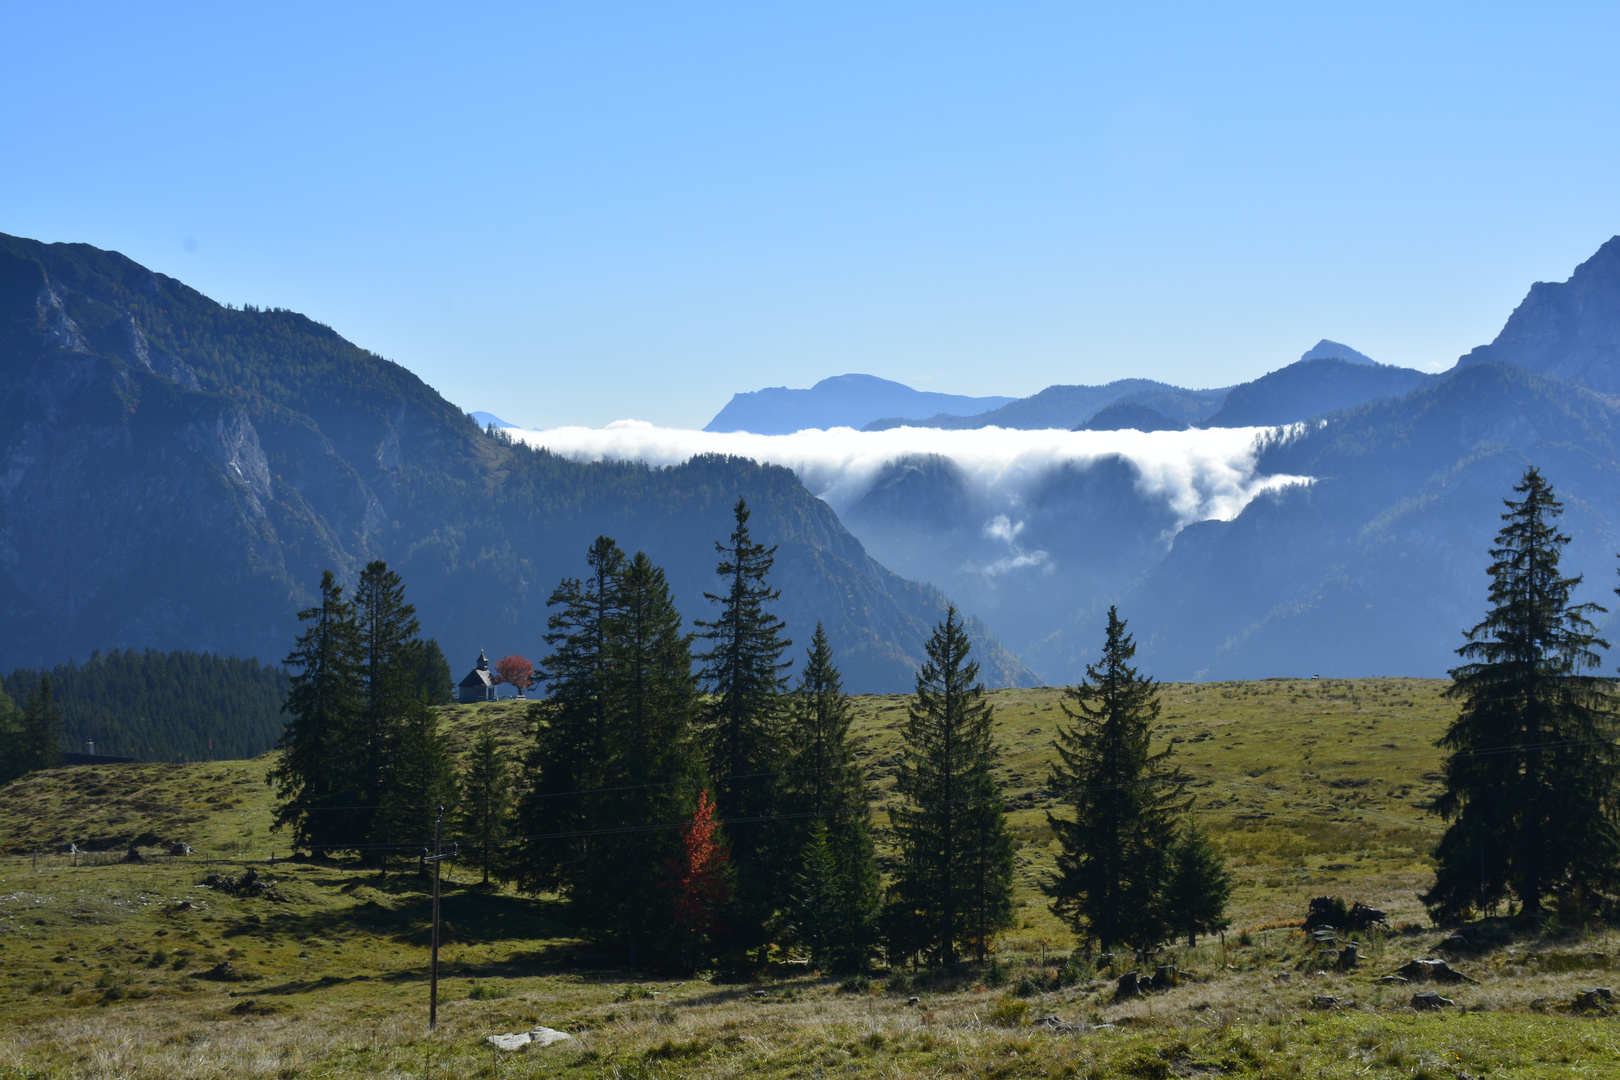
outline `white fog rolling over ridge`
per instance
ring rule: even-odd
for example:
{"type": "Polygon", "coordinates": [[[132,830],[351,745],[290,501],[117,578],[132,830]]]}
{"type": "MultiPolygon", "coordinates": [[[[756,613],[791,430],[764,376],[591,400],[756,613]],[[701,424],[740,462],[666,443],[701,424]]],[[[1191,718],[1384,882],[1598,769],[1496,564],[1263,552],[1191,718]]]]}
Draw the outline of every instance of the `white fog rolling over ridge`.
{"type": "Polygon", "coordinates": [[[1264,447],[1297,437],[1302,426],[1192,429],[1179,431],[892,428],[878,432],[838,428],[772,435],[667,429],[636,421],[620,421],[605,428],[507,429],[513,438],[575,460],[630,460],[657,466],[677,465],[701,454],[733,455],[790,468],[811,493],[826,501],[875,559],[905,577],[931,583],[986,623],[1003,643],[1050,681],[1073,677],[1074,656],[1054,654],[1053,633],[1092,618],[1166,555],[1179,531],[1199,521],[1231,521],[1262,494],[1312,482],[1305,476],[1260,474],[1257,463],[1264,447]]]}
{"type": "Polygon", "coordinates": [[[679,464],[701,454],[733,455],[787,467],[840,515],[854,508],[895,464],[918,458],[942,458],[954,463],[973,499],[1010,516],[1009,524],[992,528],[993,515],[980,524],[1003,536],[1017,526],[1016,507],[1055,470],[1071,467],[1085,468],[1102,459],[1121,459],[1135,468],[1137,494],[1170,510],[1176,528],[1201,520],[1230,520],[1260,493],[1310,481],[1308,477],[1256,474],[1257,453],[1267,440],[1288,436],[1287,429],[1252,427],[1150,432],[1128,431],[1015,430],[992,427],[962,430],[905,427],[869,432],[847,428],[809,429],[785,436],[661,428],[642,421],[622,420],[602,428],[566,427],[544,430],[506,429],[513,438],[577,461],[628,460],[661,466],[679,464]]]}

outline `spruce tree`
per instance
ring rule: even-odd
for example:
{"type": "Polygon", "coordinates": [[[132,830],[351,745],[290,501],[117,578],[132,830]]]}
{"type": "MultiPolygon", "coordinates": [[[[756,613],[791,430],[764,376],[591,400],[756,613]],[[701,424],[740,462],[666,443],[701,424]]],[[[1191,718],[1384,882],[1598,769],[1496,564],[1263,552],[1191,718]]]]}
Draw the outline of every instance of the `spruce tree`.
{"type": "Polygon", "coordinates": [[[929,952],[942,964],[954,964],[961,946],[969,943],[982,960],[991,934],[1011,923],[1013,853],[1001,799],[991,771],[999,751],[992,739],[993,712],[978,681],[978,664],[968,659],[971,646],[954,606],[926,644],[928,658],[916,676],[916,698],[909,708],[895,790],[905,801],[890,812],[900,851],[900,866],[890,894],[890,925],[906,927],[913,946],[929,952]]]}
{"type": "Polygon", "coordinates": [[[734,507],[735,527],[728,544],[715,543],[721,558],[716,571],[725,584],[724,595],[704,593],[720,610],[715,620],[696,622],[709,648],[698,657],[703,662],[702,677],[713,698],[705,718],[708,737],[708,767],[714,781],[715,801],[723,819],[738,823],[728,829],[738,897],[733,913],[734,946],[744,950],[765,945],[772,916],[788,889],[796,864],[792,830],[778,827],[773,821],[778,808],[778,778],[783,759],[781,700],[790,663],[781,658],[792,642],[783,636],[784,623],[766,608],[780,596],[766,582],[777,549],[753,542],[748,525],[750,512],[741,498],[734,507]]]}
{"type": "Polygon", "coordinates": [[[454,701],[455,685],[451,670],[439,644],[434,638],[418,639],[412,645],[409,666],[413,669],[412,694],[425,700],[432,705],[448,705],[454,701]]]}
{"type": "Polygon", "coordinates": [[[478,842],[483,885],[489,884],[494,842],[501,837],[511,816],[512,782],[510,768],[496,739],[493,724],[486,719],[481,725],[469,751],[462,775],[460,832],[465,836],[478,842]]]}
{"type": "Polygon", "coordinates": [[[50,675],[42,675],[36,688],[30,695],[23,712],[21,738],[24,762],[27,771],[49,769],[60,764],[66,725],[63,711],[55,697],[50,675]]]}
{"type": "Polygon", "coordinates": [[[800,868],[794,879],[788,907],[789,936],[808,952],[811,966],[816,970],[831,970],[832,945],[839,932],[843,888],[826,821],[817,820],[810,827],[801,849],[800,868]]]}
{"type": "Polygon", "coordinates": [[[1176,937],[1185,936],[1189,947],[1196,947],[1199,933],[1215,933],[1223,930],[1231,923],[1226,911],[1234,884],[1221,854],[1190,816],[1183,821],[1169,855],[1167,877],[1164,889],[1167,930],[1176,937]]]}
{"type": "MultiPolygon", "coordinates": [[[[867,967],[876,939],[881,887],[870,829],[867,788],[847,739],[852,713],[823,625],[817,624],[798,684],[788,701],[787,740],[790,748],[783,780],[782,810],[799,828],[797,842],[799,871],[793,895],[801,898],[807,882],[827,881],[829,891],[816,893],[826,902],[816,901],[818,946],[811,947],[818,967],[841,971],[859,971],[867,967]],[[823,848],[831,870],[822,867],[823,848]]],[[[803,904],[797,900],[791,918],[802,935],[807,918],[803,904]]]]}
{"type": "Polygon", "coordinates": [[[1096,940],[1105,952],[1117,946],[1149,947],[1161,941],[1168,924],[1164,890],[1179,814],[1186,809],[1183,776],[1169,762],[1171,746],[1155,753],[1151,746],[1160,709],[1157,683],[1130,665],[1136,646],[1115,608],[1110,607],[1102,656],[1087,668],[1084,681],[1066,691],[1062,709],[1072,725],[1060,729],[1055,744],[1058,756],[1049,781],[1057,798],[1069,807],[1071,816],[1046,815],[1061,845],[1055,872],[1043,885],[1053,911],[1086,940],[1096,940]]]}
{"type": "Polygon", "coordinates": [[[1571,601],[1581,576],[1564,577],[1558,564],[1568,539],[1554,524],[1563,511],[1550,485],[1533,466],[1515,487],[1491,552],[1489,610],[1457,652],[1467,662],[1452,670],[1449,695],[1461,701],[1459,715],[1437,744],[1449,752],[1444,763],[1445,790],[1433,807],[1449,824],[1436,850],[1436,879],[1421,899],[1437,919],[1456,919],[1470,910],[1489,911],[1513,897],[1526,918],[1534,918],[1552,893],[1585,903],[1614,894],[1620,846],[1616,817],[1620,778],[1615,699],[1605,678],[1582,673],[1599,665],[1598,650],[1608,647],[1588,617],[1606,609],[1571,601]]]}
{"type": "MultiPolygon", "coordinates": [[[[404,587],[400,576],[380,560],[373,560],[363,569],[355,589],[355,607],[362,650],[361,687],[363,702],[357,749],[360,754],[360,783],[354,801],[360,805],[378,806],[394,801],[400,780],[394,776],[402,740],[408,737],[405,727],[407,714],[420,698],[420,678],[424,658],[414,607],[404,601],[404,587]]],[[[367,830],[385,868],[388,849],[402,839],[391,832],[398,815],[382,815],[367,830]]]]}
{"type": "Polygon", "coordinates": [[[377,834],[386,837],[381,844],[413,853],[424,847],[431,848],[435,833],[435,822],[441,809],[452,822],[459,803],[458,777],[441,733],[438,711],[421,699],[409,700],[394,721],[396,728],[391,740],[387,797],[389,801],[377,808],[373,826],[377,834]]]}
{"type": "Polygon", "coordinates": [[[275,786],[278,803],[274,813],[274,828],[292,827],[294,844],[318,853],[355,846],[363,841],[354,812],[353,739],[362,704],[359,694],[361,646],[353,609],[330,570],[322,574],[319,604],[297,613],[304,626],[284,664],[290,669],[290,689],[282,710],[290,717],[278,743],[279,759],[266,778],[275,786]]]}
{"type": "Polygon", "coordinates": [[[568,892],[582,923],[595,936],[626,948],[632,963],[671,964],[686,948],[673,937],[667,869],[679,845],[678,833],[647,827],[688,820],[705,785],[695,728],[699,713],[699,689],[692,671],[691,634],[684,633],[663,572],[639,551],[625,566],[617,580],[617,612],[609,628],[604,718],[606,754],[597,766],[602,788],[590,802],[593,819],[588,825],[597,835],[591,859],[572,866],[568,892]]]}
{"type": "Polygon", "coordinates": [[[527,837],[515,853],[510,874],[532,892],[558,889],[588,866],[593,857],[596,804],[610,754],[620,751],[608,744],[607,720],[610,642],[620,617],[620,580],[627,559],[611,538],[599,536],[587,552],[588,577],[564,579],[548,598],[553,609],[544,640],[553,651],[536,670],[536,678],[547,686],[546,701],[528,707],[533,744],[524,761],[523,789],[527,797],[518,805],[518,831],[527,837]]]}

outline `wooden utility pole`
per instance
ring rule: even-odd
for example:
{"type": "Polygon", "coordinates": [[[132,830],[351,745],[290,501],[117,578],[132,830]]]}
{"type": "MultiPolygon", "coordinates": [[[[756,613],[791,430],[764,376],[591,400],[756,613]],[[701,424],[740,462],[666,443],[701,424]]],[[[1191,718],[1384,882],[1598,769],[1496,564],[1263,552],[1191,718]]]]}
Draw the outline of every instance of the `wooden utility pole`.
{"type": "Polygon", "coordinates": [[[460,845],[454,844],[450,853],[442,853],[442,831],[443,805],[437,808],[435,827],[435,841],[432,856],[423,848],[422,859],[424,863],[431,862],[434,868],[431,923],[430,998],[430,1013],[429,1030],[436,1028],[439,941],[440,919],[440,865],[443,860],[456,857],[460,845]]]}

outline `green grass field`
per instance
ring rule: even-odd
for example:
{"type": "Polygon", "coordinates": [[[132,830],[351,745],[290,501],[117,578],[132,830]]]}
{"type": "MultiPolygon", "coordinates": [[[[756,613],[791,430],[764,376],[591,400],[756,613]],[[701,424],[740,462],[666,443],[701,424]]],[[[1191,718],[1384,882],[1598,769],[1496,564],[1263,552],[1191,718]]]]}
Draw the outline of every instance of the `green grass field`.
{"type": "MultiPolygon", "coordinates": [[[[1536,1077],[1620,1075],[1620,1026],[1604,1015],[1570,1009],[1576,991],[1609,983],[1619,939],[1606,929],[1497,936],[1451,961],[1476,982],[1440,989],[1457,1004],[1437,1013],[1414,1013],[1408,988],[1378,980],[1442,939],[1416,900],[1440,823],[1421,809],[1438,783],[1436,738],[1451,714],[1442,682],[1389,679],[1171,685],[1164,688],[1164,730],[1197,795],[1197,813],[1225,851],[1240,882],[1227,941],[1166,951],[1186,977],[1166,993],[1115,1004],[1109,970],[1054,992],[1051,976],[1074,940],[1047,911],[1037,883],[1054,856],[1044,791],[1061,693],[1050,689],[995,692],[1003,782],[1019,847],[1019,924],[1000,939],[995,970],[949,980],[897,971],[851,987],[786,964],[748,985],[655,979],[615,968],[573,938],[555,902],[477,886],[472,865],[447,863],[440,1027],[426,1032],[428,897],[413,865],[391,874],[285,861],[286,841],[270,832],[266,761],[75,768],[31,776],[0,793],[0,1077],[437,1076],[1125,1076],[1536,1077]],[[1309,897],[1326,893],[1386,908],[1399,931],[1363,936],[1363,968],[1341,975],[1293,928],[1309,897]],[[276,882],[276,897],[237,897],[199,884],[209,872],[240,873],[248,864],[276,882]],[[571,1032],[571,1041],[507,1054],[482,1038],[539,1024],[571,1032]],[[72,842],[110,856],[28,855],[72,842]],[[1099,1029],[1060,1034],[1032,1021],[1046,1016],[1099,1029]],[[159,844],[188,841],[197,853],[171,858],[159,844]],[[116,861],[133,842],[147,861],[116,861]]],[[[859,697],[854,739],[876,790],[882,846],[905,698],[859,697]]],[[[524,738],[521,703],[445,709],[453,746],[466,746],[475,719],[492,716],[514,750],[524,738]]]]}

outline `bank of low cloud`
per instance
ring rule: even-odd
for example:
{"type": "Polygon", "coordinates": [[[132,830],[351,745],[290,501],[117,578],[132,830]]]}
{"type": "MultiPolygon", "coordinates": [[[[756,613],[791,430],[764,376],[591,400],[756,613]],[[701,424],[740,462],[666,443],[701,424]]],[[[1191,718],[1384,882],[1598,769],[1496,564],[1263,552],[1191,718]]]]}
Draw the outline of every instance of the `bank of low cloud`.
{"type": "Polygon", "coordinates": [[[601,428],[565,427],[539,431],[510,429],[513,438],[577,461],[630,460],[657,466],[677,465],[701,454],[733,455],[791,468],[808,489],[841,513],[860,499],[889,464],[932,454],[952,460],[985,504],[1015,506],[1020,496],[1058,466],[1082,467],[1106,458],[1121,458],[1134,465],[1138,495],[1169,507],[1181,527],[1200,520],[1231,520],[1261,492],[1310,481],[1302,476],[1257,474],[1257,455],[1263,442],[1288,435],[1272,428],[1224,428],[1153,432],[980,429],[956,430],[904,427],[872,432],[841,428],[774,435],[661,428],[629,419],[601,428]]]}

